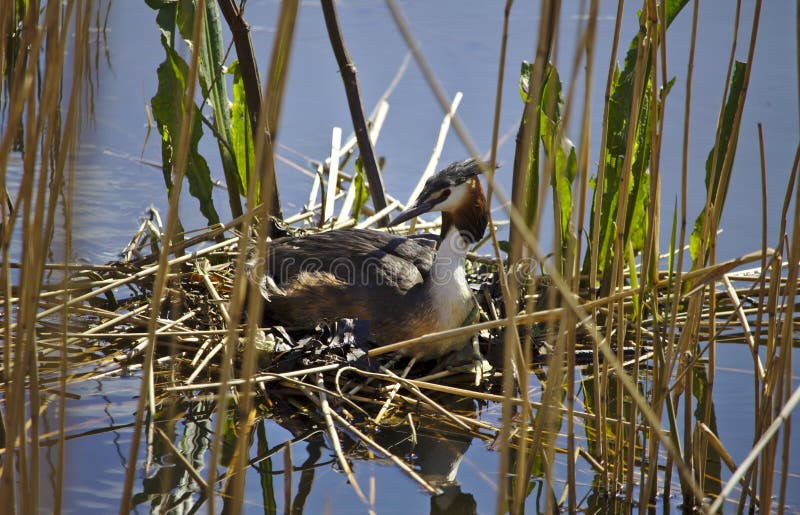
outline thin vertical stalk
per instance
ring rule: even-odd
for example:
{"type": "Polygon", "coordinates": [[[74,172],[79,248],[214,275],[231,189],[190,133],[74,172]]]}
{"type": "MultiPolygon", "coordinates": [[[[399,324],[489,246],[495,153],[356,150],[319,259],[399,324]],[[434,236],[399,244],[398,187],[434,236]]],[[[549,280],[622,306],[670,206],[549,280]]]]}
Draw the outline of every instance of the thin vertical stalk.
{"type": "MultiPolygon", "coordinates": [[[[687,79],[684,108],[684,124],[682,148],[681,185],[680,218],[680,233],[677,249],[684,249],[686,238],[688,191],[688,171],[690,122],[694,61],[695,54],[699,7],[699,0],[695,0],[694,3],[689,53],[689,59],[687,65],[687,79]]],[[[657,407],[657,412],[660,413],[665,400],[669,402],[668,383],[673,369],[674,359],[673,349],[678,325],[672,322],[669,326],[668,341],[666,347],[668,353],[665,358],[664,366],[659,368],[660,374],[654,378],[659,387],[654,389],[654,403],[657,407]]],[[[650,442],[649,457],[649,468],[647,476],[647,486],[642,492],[640,502],[644,501],[644,495],[651,497],[655,495],[656,479],[656,470],[658,447],[658,441],[653,438],[650,442]]],[[[674,281],[669,288],[673,293],[669,320],[675,320],[679,304],[683,270],[683,262],[685,253],[681,251],[678,255],[678,260],[674,281]]],[[[671,412],[675,408],[669,407],[671,412]]]]}
{"type": "MultiPolygon", "coordinates": [[[[248,208],[238,248],[237,272],[229,309],[235,321],[239,320],[245,289],[249,287],[246,343],[241,368],[241,378],[245,379],[237,408],[239,434],[251,434],[251,426],[255,419],[253,413],[252,378],[256,370],[256,342],[263,311],[263,300],[257,284],[245,281],[244,267],[246,260],[253,210],[248,208]]],[[[259,116],[259,134],[271,127],[272,134],[277,130],[288,71],[296,19],[299,7],[298,0],[291,0],[282,3],[271,59],[269,79],[265,86],[263,112],[259,116]]],[[[255,155],[256,169],[262,170],[261,183],[261,203],[267,213],[272,212],[270,189],[270,182],[275,176],[267,171],[268,163],[274,163],[275,145],[273,140],[260,139],[256,141],[255,155]]],[[[250,443],[247,438],[240,438],[237,442],[236,458],[232,464],[232,470],[239,473],[233,475],[232,493],[232,513],[238,513],[242,509],[248,460],[247,451],[250,443]]],[[[272,225],[269,220],[264,220],[258,227],[255,256],[257,273],[264,273],[263,267],[266,260],[267,238],[272,225]]],[[[221,422],[224,417],[224,405],[220,404],[215,427],[214,446],[221,445],[221,422]]],[[[235,341],[237,323],[233,322],[228,333],[228,342],[235,341]]],[[[248,187],[248,206],[254,205],[254,188],[248,187]]],[[[218,398],[222,399],[227,388],[223,381],[218,392],[218,398]]]]}
{"type": "MultiPolygon", "coordinates": [[[[63,191],[65,161],[74,155],[83,85],[90,5],[79,2],[77,9],[79,16],[73,27],[72,16],[76,9],[75,2],[50,2],[42,8],[36,0],[26,4],[15,55],[5,53],[2,59],[10,58],[5,71],[7,108],[3,134],[0,140],[0,245],[2,251],[1,282],[4,286],[5,321],[3,325],[4,435],[6,447],[13,449],[3,461],[0,503],[11,511],[34,512],[40,511],[40,418],[48,405],[42,403],[39,374],[39,344],[37,318],[47,256],[52,243],[59,196],[63,191]],[[15,200],[11,202],[7,190],[8,159],[17,137],[23,140],[23,170],[15,200]],[[27,243],[22,248],[17,293],[13,293],[9,262],[10,248],[16,225],[21,218],[21,239],[27,243]],[[67,43],[71,35],[74,42],[72,78],[69,99],[61,104],[67,43]],[[13,316],[12,296],[18,296],[17,313],[13,316]],[[62,131],[62,110],[66,110],[66,122],[62,131]],[[37,63],[33,66],[23,66],[30,61],[37,63]]],[[[63,480],[64,461],[61,453],[55,475],[54,494],[63,480]]],[[[66,307],[59,307],[63,324],[68,318],[66,307]]],[[[58,498],[53,511],[61,511],[58,498]]],[[[9,9],[16,15],[16,5],[9,9]]]]}
{"type": "MultiPolygon", "coordinates": [[[[657,314],[658,282],[657,271],[659,251],[660,217],[661,206],[660,189],[660,156],[666,105],[666,97],[659,103],[658,96],[657,70],[651,82],[649,111],[656,114],[655,130],[651,134],[650,171],[651,175],[649,196],[650,202],[647,212],[647,228],[641,264],[642,278],[639,296],[640,300],[639,310],[634,319],[641,320],[644,315],[646,295],[650,295],[654,305],[651,311],[657,314]]],[[[661,89],[666,92],[668,81],[666,66],[666,28],[667,22],[664,1],[657,8],[659,13],[658,32],[658,44],[651,47],[651,61],[656,71],[659,55],[661,67],[661,89]]],[[[629,442],[628,461],[630,468],[626,477],[627,490],[626,495],[627,502],[633,502],[633,472],[634,454],[637,432],[633,431],[629,442]]],[[[639,361],[641,350],[637,344],[634,359],[634,368],[632,376],[635,382],[639,380],[639,361]]],[[[648,467],[645,460],[640,460],[640,484],[644,485],[648,467]]],[[[641,341],[642,325],[637,323],[635,341],[641,341]]],[[[663,411],[655,400],[657,393],[653,391],[653,404],[657,414],[663,411]]],[[[641,488],[639,502],[645,502],[647,495],[646,489],[641,488]]],[[[631,420],[636,420],[636,405],[632,406],[631,420]]],[[[655,363],[653,377],[657,377],[657,363],[655,363]]],[[[661,429],[649,427],[650,431],[661,429]]],[[[658,317],[653,317],[656,324],[658,317]]],[[[654,334],[660,333],[655,329],[654,334]]]]}
{"type": "MultiPolygon", "coordinates": [[[[155,403],[153,387],[153,369],[157,322],[169,273],[169,257],[178,225],[178,212],[180,194],[186,169],[189,145],[189,137],[195,113],[194,100],[198,74],[199,55],[203,34],[203,20],[205,16],[205,0],[197,0],[192,36],[193,46],[184,102],[184,115],[177,141],[175,159],[173,187],[169,196],[169,208],[165,232],[163,236],[153,288],[150,315],[148,322],[148,341],[145,354],[142,379],[128,461],[119,512],[123,515],[130,513],[134,479],[138,464],[138,455],[146,409],[151,421],[155,419],[155,403]]],[[[213,497],[210,497],[209,506],[213,506],[213,497]]]]}
{"type": "MultiPolygon", "coordinates": [[[[5,324],[3,381],[5,396],[5,441],[16,447],[18,439],[23,442],[15,459],[3,460],[0,488],[0,505],[15,508],[23,501],[26,484],[24,469],[25,449],[24,396],[22,358],[23,351],[21,321],[25,311],[25,304],[22,299],[26,292],[23,286],[27,268],[20,270],[20,309],[16,331],[12,331],[12,323],[8,318],[5,324]],[[18,485],[21,495],[16,495],[18,485]],[[21,462],[18,468],[17,461],[21,462]]],[[[0,174],[4,179],[2,195],[5,195],[5,178],[9,153],[19,132],[24,113],[28,116],[24,127],[30,127],[32,114],[36,107],[33,91],[35,83],[35,67],[22,67],[28,52],[38,57],[44,33],[37,29],[38,2],[31,2],[26,12],[13,75],[13,81],[9,88],[8,120],[0,149],[0,174]]],[[[4,205],[2,209],[4,218],[3,251],[3,282],[6,286],[5,297],[5,313],[12,313],[12,294],[9,265],[9,247],[20,210],[28,201],[32,187],[33,173],[23,173],[14,205],[7,218],[4,205]]]]}
{"type": "MultiPolygon", "coordinates": [[[[580,144],[578,158],[578,172],[580,176],[578,201],[577,199],[578,214],[575,220],[575,248],[571,269],[571,286],[574,292],[578,290],[580,278],[580,258],[582,254],[583,234],[583,225],[588,195],[590,147],[591,98],[594,64],[594,51],[596,39],[596,28],[598,12],[598,0],[590,0],[588,21],[583,40],[583,46],[578,51],[584,51],[586,55],[584,83],[583,109],[581,121],[580,144]]],[[[574,513],[577,508],[576,487],[577,483],[574,457],[576,453],[575,440],[574,406],[575,396],[575,352],[567,352],[567,376],[568,380],[567,395],[567,451],[568,461],[567,482],[569,489],[567,512],[574,513]]],[[[568,323],[568,341],[574,341],[575,337],[573,325],[568,323]]],[[[572,195],[574,204],[576,196],[572,195]]]]}
{"type": "MultiPolygon", "coordinates": [[[[92,8],[92,1],[83,2],[79,0],[76,7],[75,2],[68,2],[62,15],[60,41],[52,51],[59,54],[56,68],[59,77],[63,77],[63,49],[67,47],[66,38],[70,32],[69,25],[73,10],[76,14],[74,36],[74,52],[72,66],[72,80],[66,119],[61,134],[53,134],[52,138],[57,138],[55,162],[55,176],[52,181],[49,201],[50,211],[42,241],[43,248],[46,248],[53,234],[55,215],[64,180],[64,172],[68,158],[70,179],[66,181],[67,191],[64,203],[65,236],[64,263],[69,262],[71,250],[71,211],[74,186],[73,160],[80,130],[80,118],[83,94],[83,79],[91,73],[86,71],[87,64],[85,51],[88,47],[88,39],[92,8]]],[[[65,467],[64,446],[64,422],[65,414],[64,395],[59,397],[59,438],[57,486],[54,498],[54,512],[60,512],[62,507],[63,477],[65,467]]],[[[66,392],[67,361],[62,357],[61,364],[61,391],[66,392]]],[[[59,95],[54,92],[52,100],[52,109],[60,118],[59,95]]],[[[69,310],[65,308],[62,315],[65,326],[68,322],[69,310]]],[[[60,124],[50,123],[55,131],[61,129],[60,124]]],[[[64,346],[63,355],[67,355],[65,336],[62,340],[64,346]]],[[[33,438],[34,444],[38,446],[38,435],[34,433],[33,438]]],[[[65,286],[69,279],[66,272],[63,277],[65,286]]],[[[59,23],[54,21],[53,28],[59,23]]],[[[42,255],[42,266],[45,259],[42,255]]]]}
{"type": "MultiPolygon", "coordinates": [[[[493,196],[499,123],[502,101],[502,90],[504,75],[510,13],[513,0],[507,0],[505,5],[496,91],[495,109],[493,121],[492,140],[488,170],[486,172],[489,178],[487,189],[487,213],[489,213],[489,228],[491,239],[498,265],[498,276],[501,288],[506,313],[516,311],[516,295],[512,295],[508,283],[508,276],[501,255],[495,226],[491,217],[491,203],[493,196]]],[[[521,346],[519,339],[519,334],[512,323],[506,329],[506,338],[504,354],[504,361],[503,390],[508,398],[513,396],[514,381],[513,366],[513,357],[521,346]],[[510,346],[513,352],[508,352],[510,346]]],[[[504,402],[502,408],[502,421],[499,439],[501,443],[499,471],[502,478],[509,469],[510,454],[509,441],[511,426],[512,406],[510,402],[504,402]]],[[[508,491],[505,480],[501,479],[498,484],[498,491],[496,508],[498,512],[508,504],[507,497],[508,491]]]]}
{"type": "MultiPolygon", "coordinates": [[[[605,170],[605,148],[607,143],[611,93],[614,82],[614,78],[624,4],[624,0],[619,0],[617,7],[614,29],[614,34],[608,69],[604,99],[604,108],[600,142],[601,156],[599,162],[595,193],[595,198],[602,198],[604,194],[605,170]]],[[[606,418],[604,397],[607,380],[606,365],[600,366],[599,349],[594,345],[593,354],[593,373],[598,383],[594,391],[594,404],[597,408],[595,424],[597,428],[597,443],[600,453],[601,462],[609,464],[609,452],[607,434],[602,428],[606,427],[606,418]]],[[[595,299],[596,295],[598,255],[601,212],[602,202],[596,202],[594,208],[593,226],[590,233],[592,237],[589,273],[589,284],[590,298],[595,299]]],[[[608,489],[608,475],[606,471],[603,475],[603,488],[608,489]]],[[[597,319],[598,312],[595,308],[592,313],[593,319],[597,319]]]]}
{"type": "MultiPolygon", "coordinates": [[[[788,390],[785,398],[781,399],[780,410],[776,406],[774,420],[765,429],[749,453],[729,479],[722,491],[709,508],[709,512],[715,512],[720,509],[721,505],[754,463],[760,453],[767,454],[769,445],[774,442],[774,438],[780,429],[787,424],[791,417],[792,412],[800,402],[800,388],[796,388],[792,393],[788,390]]],[[[789,242],[788,271],[786,277],[786,299],[797,299],[797,283],[800,272],[798,262],[800,262],[800,184],[795,190],[795,205],[793,230],[789,242]]],[[[793,323],[783,323],[780,337],[787,342],[781,351],[791,355],[791,350],[793,323]]],[[[769,512],[772,500],[764,497],[772,493],[761,491],[759,511],[769,512]]],[[[788,302],[783,313],[786,321],[794,319],[795,304],[793,300],[788,302]]],[[[762,470],[767,469],[766,474],[772,476],[773,472],[765,462],[762,466],[762,470]]],[[[785,361],[776,366],[785,365],[785,361]]],[[[792,379],[786,377],[787,383],[792,379]]]]}
{"type": "MultiPolygon", "coordinates": [[[[543,95],[545,70],[553,49],[553,43],[557,27],[558,14],[560,10],[560,2],[542,2],[535,53],[529,84],[529,98],[524,107],[523,119],[517,136],[512,183],[512,205],[518,212],[530,214],[527,195],[532,175],[539,171],[531,171],[530,153],[533,147],[539,145],[539,134],[540,124],[538,112],[543,95]]],[[[529,474],[528,455],[529,450],[527,445],[521,444],[517,452],[516,487],[512,500],[513,511],[520,512],[527,488],[529,474]]],[[[524,254],[523,244],[525,240],[521,232],[522,227],[512,224],[509,237],[510,249],[508,255],[509,266],[512,270],[524,254]]],[[[516,274],[510,274],[509,288],[511,311],[506,313],[509,318],[517,315],[517,298],[520,286],[516,274]]],[[[505,333],[505,345],[504,349],[505,365],[511,365],[510,360],[515,352],[516,331],[509,328],[505,333]]],[[[521,395],[528,398],[528,382],[527,365],[523,363],[523,367],[518,368],[518,378],[521,395]]],[[[542,424],[535,424],[531,447],[531,461],[540,449],[542,424]]],[[[528,418],[527,403],[523,406],[521,415],[522,431],[524,435],[528,418]]],[[[542,409],[537,417],[541,420],[547,420],[548,404],[543,402],[542,409]]],[[[504,418],[511,413],[510,399],[504,403],[503,412],[504,418]]],[[[498,496],[497,513],[501,512],[503,499],[498,496]]],[[[560,388],[560,383],[551,385],[554,390],[560,388]]],[[[533,233],[534,238],[538,238],[534,223],[533,233]]],[[[500,490],[505,488],[502,478],[500,490]]],[[[507,469],[500,469],[502,473],[507,469]]]]}
{"type": "MultiPolygon", "coordinates": [[[[328,34],[344,84],[350,112],[361,156],[367,176],[370,191],[376,212],[382,211],[387,205],[383,183],[375,156],[373,145],[370,139],[359,88],[356,68],[351,59],[344,43],[333,0],[321,0],[322,8],[328,34]]],[[[388,216],[385,216],[378,221],[378,225],[382,227],[388,223],[388,216]]]]}
{"type": "MultiPolygon", "coordinates": [[[[652,34],[657,25],[656,14],[646,0],[642,10],[647,18],[646,29],[640,32],[638,38],[630,113],[627,128],[626,146],[621,173],[622,181],[619,187],[616,218],[616,234],[613,257],[610,270],[605,266],[605,272],[611,278],[609,291],[613,288],[619,291],[625,288],[624,282],[625,236],[628,231],[625,222],[628,209],[636,135],[640,122],[641,104],[647,78],[650,69],[647,65],[652,34]]],[[[615,417],[618,421],[615,430],[614,481],[613,492],[617,491],[618,485],[622,484],[623,452],[623,385],[618,375],[615,382],[616,388],[616,410],[615,417]]],[[[624,302],[620,299],[616,304],[616,321],[610,315],[607,320],[607,334],[612,334],[612,324],[621,326],[616,328],[617,342],[617,359],[621,361],[625,330],[624,302]]],[[[605,156],[602,156],[601,163],[605,161],[605,156]]],[[[606,152],[601,147],[601,152],[606,152]]],[[[614,311],[610,309],[609,314],[614,311]]]]}
{"type": "MultiPolygon", "coordinates": [[[[231,32],[241,72],[250,121],[250,126],[253,131],[253,139],[255,143],[262,139],[266,139],[270,142],[275,142],[276,134],[272,132],[274,124],[266,123],[266,131],[258,132],[259,117],[262,112],[262,99],[257,64],[255,58],[249,24],[244,17],[244,1],[238,7],[234,0],[218,0],[218,4],[231,32]]],[[[271,199],[271,208],[267,215],[282,218],[282,212],[279,193],[275,173],[274,159],[263,172],[268,178],[268,183],[272,185],[268,192],[271,199]]],[[[267,111],[270,117],[274,114],[267,111]]],[[[263,181],[261,187],[265,187],[263,181]]]]}

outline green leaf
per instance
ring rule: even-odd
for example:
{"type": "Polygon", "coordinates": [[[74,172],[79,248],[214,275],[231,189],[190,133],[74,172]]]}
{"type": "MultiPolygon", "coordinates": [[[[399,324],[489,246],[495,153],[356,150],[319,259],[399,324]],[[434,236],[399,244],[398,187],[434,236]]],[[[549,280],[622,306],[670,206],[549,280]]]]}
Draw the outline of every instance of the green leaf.
{"type": "MultiPolygon", "coordinates": [[[[207,2],[203,22],[203,35],[198,50],[200,51],[198,77],[203,97],[211,107],[213,116],[214,135],[217,141],[226,182],[231,212],[234,218],[242,214],[240,195],[246,193],[246,181],[241,178],[247,174],[238,170],[238,160],[231,154],[233,150],[230,103],[223,73],[224,65],[224,47],[222,37],[222,30],[216,2],[207,2]]],[[[191,41],[196,7],[195,0],[178,0],[177,25],[187,45],[191,48],[196,45],[191,41]]]]}
{"type": "MultiPolygon", "coordinates": [[[[723,172],[726,160],[732,168],[735,156],[738,137],[738,126],[734,132],[733,123],[740,100],[745,93],[744,86],[745,71],[747,67],[746,63],[736,61],[734,68],[728,95],[724,109],[719,132],[719,138],[714,147],[710,150],[706,163],[706,173],[705,182],[707,191],[711,188],[711,206],[719,206],[716,210],[717,217],[714,221],[714,228],[718,225],[719,221],[718,217],[721,216],[728,191],[730,174],[725,179],[723,172]]],[[[693,267],[702,266],[708,256],[700,256],[701,246],[701,241],[705,219],[705,207],[700,213],[695,221],[694,228],[690,237],[690,251],[693,262],[693,267]]]]}
{"type": "Polygon", "coordinates": [[[265,514],[277,514],[277,503],[275,497],[275,492],[279,491],[274,484],[273,478],[279,477],[272,472],[274,468],[270,456],[270,448],[266,428],[266,421],[262,419],[257,425],[256,431],[257,451],[259,456],[265,456],[266,458],[256,462],[253,466],[258,472],[259,482],[262,494],[262,502],[265,514]]]}
{"type": "MultiPolygon", "coordinates": [[[[176,139],[180,131],[180,125],[188,118],[184,110],[188,67],[185,61],[169,46],[167,36],[162,33],[162,44],[166,52],[166,60],[158,66],[157,75],[159,80],[157,94],[150,100],[159,132],[162,136],[162,169],[168,192],[171,192],[176,139]]],[[[219,223],[219,217],[213,205],[211,176],[206,160],[198,153],[198,145],[202,132],[199,109],[195,114],[190,136],[185,175],[189,183],[190,193],[199,201],[201,213],[207,218],[209,225],[219,223]]]]}
{"type": "Polygon", "coordinates": [[[352,209],[352,217],[354,220],[358,220],[362,210],[369,196],[369,191],[366,184],[363,162],[362,158],[359,156],[355,162],[355,169],[356,173],[354,178],[355,196],[352,209]]]}
{"type": "Polygon", "coordinates": [[[532,70],[532,64],[526,61],[522,61],[521,66],[519,85],[520,94],[522,99],[524,103],[528,103],[530,99],[529,94],[529,86],[530,78],[532,70]]]}
{"type": "MultiPolygon", "coordinates": [[[[692,376],[692,393],[696,402],[694,413],[695,420],[705,422],[713,434],[719,434],[715,407],[710,389],[706,367],[699,364],[694,366],[694,372],[692,376]]],[[[720,494],[722,484],[714,478],[721,478],[722,462],[722,457],[713,445],[708,445],[703,467],[705,471],[702,487],[704,492],[716,497],[720,494]]]]}
{"type": "MultiPolygon", "coordinates": [[[[640,31],[631,42],[625,57],[622,70],[616,68],[612,83],[606,140],[606,147],[603,152],[604,171],[603,194],[601,198],[596,187],[590,218],[590,228],[595,226],[595,206],[600,202],[599,241],[597,271],[601,277],[613,255],[613,234],[618,230],[624,230],[625,246],[631,241],[635,252],[640,251],[643,241],[642,226],[636,225],[635,220],[640,220],[646,213],[645,209],[649,200],[649,188],[648,165],[651,151],[650,144],[653,128],[656,121],[651,115],[649,102],[643,101],[638,113],[631,112],[635,93],[634,86],[640,38],[645,36],[647,26],[642,25],[640,31]],[[638,119],[638,125],[634,133],[631,190],[623,228],[615,228],[619,198],[619,188],[623,178],[623,164],[627,145],[629,123],[638,119]]],[[[668,27],[689,0],[668,0],[665,6],[666,24],[668,27]]],[[[642,87],[644,92],[649,90],[652,64],[648,56],[643,62],[645,77],[642,87]]],[[[661,103],[675,82],[673,78],[660,93],[661,103]]],[[[583,272],[588,274],[591,254],[587,252],[584,258],[583,272]]]]}
{"type": "Polygon", "coordinates": [[[690,241],[689,248],[693,263],[697,261],[701,250],[701,236],[703,228],[703,222],[705,218],[705,210],[703,210],[697,217],[694,222],[692,231],[690,237],[690,241]]]}
{"type": "Polygon", "coordinates": [[[156,17],[156,23],[164,39],[166,39],[168,47],[174,47],[174,38],[176,26],[177,10],[177,4],[169,1],[151,0],[145,0],[148,6],[158,11],[156,17]]]}
{"type": "MultiPolygon", "coordinates": [[[[250,175],[253,171],[254,161],[254,146],[252,129],[247,106],[243,81],[238,61],[234,61],[228,68],[228,73],[233,76],[233,102],[231,110],[231,122],[232,144],[243,194],[246,194],[250,175]]],[[[255,198],[259,198],[259,192],[255,191],[255,198]]]]}
{"type": "Polygon", "coordinates": [[[554,196],[554,206],[558,211],[557,215],[560,225],[561,246],[564,251],[570,239],[570,220],[572,209],[572,184],[577,172],[577,157],[573,144],[561,133],[561,118],[564,101],[562,90],[562,85],[557,69],[549,64],[546,69],[546,81],[543,89],[540,120],[541,128],[541,142],[546,153],[550,158],[555,160],[554,172],[551,180],[554,196]]]}
{"type": "Polygon", "coordinates": [[[631,246],[633,251],[639,253],[643,248],[646,235],[647,225],[647,213],[649,205],[650,173],[642,173],[638,180],[636,191],[636,197],[630,199],[630,205],[633,206],[631,220],[627,225],[629,229],[629,234],[627,239],[631,246]]]}

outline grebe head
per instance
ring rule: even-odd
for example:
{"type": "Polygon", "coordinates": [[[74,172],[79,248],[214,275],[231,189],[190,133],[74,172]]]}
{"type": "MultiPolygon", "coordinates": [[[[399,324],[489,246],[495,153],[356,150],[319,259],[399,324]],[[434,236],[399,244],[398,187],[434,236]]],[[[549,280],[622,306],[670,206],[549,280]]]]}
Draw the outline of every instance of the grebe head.
{"type": "Polygon", "coordinates": [[[414,203],[403,211],[388,224],[393,226],[430,211],[441,211],[443,215],[442,238],[446,235],[447,231],[453,226],[464,234],[465,238],[474,241],[479,240],[485,231],[487,220],[484,196],[480,182],[477,176],[482,173],[483,162],[472,159],[453,163],[427,180],[426,184],[414,203]]]}

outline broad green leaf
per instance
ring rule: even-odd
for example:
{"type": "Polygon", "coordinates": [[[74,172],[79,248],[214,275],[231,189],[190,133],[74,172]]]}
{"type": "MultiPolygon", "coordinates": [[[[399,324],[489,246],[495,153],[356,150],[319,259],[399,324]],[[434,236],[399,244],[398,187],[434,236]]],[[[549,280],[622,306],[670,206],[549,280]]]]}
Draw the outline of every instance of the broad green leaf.
{"type": "MultiPolygon", "coordinates": [[[[159,81],[157,93],[151,100],[154,115],[159,132],[162,136],[162,169],[168,192],[171,192],[176,139],[180,131],[180,125],[188,118],[184,111],[188,65],[168,44],[167,36],[162,33],[162,44],[166,52],[166,60],[158,67],[157,74],[159,81]]],[[[191,194],[199,201],[201,213],[205,216],[210,225],[219,223],[219,217],[213,205],[212,192],[213,185],[211,181],[210,171],[205,160],[198,152],[198,143],[202,133],[199,110],[195,114],[190,136],[185,175],[189,184],[191,194]]]]}
{"type": "MultiPolygon", "coordinates": [[[[541,104],[536,106],[535,116],[534,120],[527,120],[527,108],[523,108],[523,116],[520,128],[520,134],[528,123],[533,123],[530,129],[530,133],[532,140],[529,146],[528,167],[525,178],[525,204],[522,210],[526,225],[531,225],[538,210],[539,170],[539,147],[541,108],[541,104]]],[[[520,93],[524,103],[529,103],[531,99],[529,95],[530,79],[533,64],[523,61],[521,65],[520,80],[520,93]]],[[[523,185],[517,186],[512,185],[512,187],[523,187],[523,185]]]]}
{"type": "MultiPolygon", "coordinates": [[[[200,52],[198,77],[203,97],[211,107],[213,115],[212,121],[219,149],[222,166],[226,181],[231,212],[234,217],[238,216],[243,212],[239,194],[245,194],[246,181],[241,178],[247,174],[238,170],[238,160],[230,154],[233,149],[230,106],[226,83],[223,72],[224,64],[224,47],[222,39],[222,30],[216,2],[207,2],[203,22],[203,36],[198,48],[200,52]]],[[[178,4],[177,23],[182,37],[190,48],[197,46],[191,41],[196,7],[195,0],[179,0],[178,4]]]]}
{"type": "MultiPolygon", "coordinates": [[[[745,63],[736,61],[734,68],[728,95],[724,109],[717,143],[710,151],[706,161],[706,173],[705,180],[706,190],[711,189],[711,206],[718,206],[717,213],[721,216],[728,190],[730,174],[726,180],[723,176],[724,161],[729,160],[732,167],[735,156],[738,137],[738,131],[733,133],[733,123],[740,99],[745,94],[744,87],[744,79],[747,66],[745,63]]],[[[693,262],[693,268],[701,265],[705,262],[706,256],[700,261],[698,260],[701,248],[701,240],[705,218],[705,209],[703,209],[695,221],[694,228],[690,237],[690,251],[693,262]]],[[[715,219],[714,226],[718,225],[720,219],[715,219]]]]}
{"type": "Polygon", "coordinates": [[[177,6],[174,2],[158,0],[145,0],[148,6],[158,11],[156,17],[156,23],[163,37],[166,41],[169,47],[174,48],[174,41],[176,25],[177,11],[177,6]]]}
{"type": "Polygon", "coordinates": [[[577,172],[577,159],[574,147],[570,141],[563,135],[559,135],[561,128],[561,117],[564,101],[562,91],[562,85],[557,69],[549,64],[546,71],[546,82],[543,90],[540,121],[541,125],[541,141],[546,153],[550,158],[555,160],[554,172],[551,179],[554,195],[554,205],[559,209],[558,216],[560,223],[561,248],[565,250],[570,238],[569,230],[572,207],[572,184],[577,172]]]}
{"type": "MultiPolygon", "coordinates": [[[[655,122],[652,116],[649,103],[644,98],[638,113],[632,113],[636,67],[640,38],[645,36],[645,25],[630,44],[621,70],[617,67],[612,83],[607,130],[606,147],[603,152],[604,171],[603,196],[599,196],[596,186],[590,218],[590,228],[595,226],[595,206],[600,202],[599,241],[597,270],[601,277],[613,255],[613,234],[618,230],[624,230],[625,244],[633,243],[634,252],[640,251],[644,236],[636,231],[642,227],[636,225],[634,221],[645,215],[644,209],[649,201],[649,188],[644,186],[649,182],[647,166],[650,158],[650,143],[655,122]],[[624,158],[628,142],[628,124],[638,119],[638,125],[634,132],[632,172],[630,197],[625,215],[625,228],[615,228],[619,198],[619,189],[622,179],[624,158]],[[637,232],[636,236],[632,236],[632,232],[637,232]]],[[[669,0],[665,6],[667,27],[671,23],[689,0],[669,0]]],[[[645,77],[643,93],[649,90],[652,64],[648,58],[643,61],[645,77]]],[[[589,273],[591,252],[587,252],[584,258],[583,273],[589,273]]],[[[672,86],[674,78],[661,93],[661,103],[672,86]]]]}
{"type": "MultiPolygon", "coordinates": [[[[551,179],[557,218],[560,226],[561,246],[565,249],[570,237],[569,230],[572,205],[572,183],[577,172],[577,157],[572,143],[562,134],[561,117],[564,101],[562,91],[562,85],[557,69],[548,63],[544,71],[540,103],[535,108],[535,120],[523,119],[522,125],[533,122],[530,133],[533,140],[529,148],[529,165],[525,180],[525,197],[524,216],[527,224],[532,224],[539,207],[540,158],[539,158],[540,146],[553,161],[554,169],[551,179]]],[[[524,103],[532,101],[529,93],[532,67],[532,63],[522,62],[520,74],[520,93],[524,103]]],[[[527,117],[527,108],[522,114],[527,117]]]]}
{"type": "MultiPolygon", "coordinates": [[[[227,72],[233,76],[233,102],[231,110],[231,123],[232,145],[239,175],[239,179],[242,185],[242,192],[246,194],[249,183],[249,178],[254,166],[254,147],[253,136],[242,77],[238,61],[234,61],[228,68],[227,72]]],[[[256,182],[256,190],[254,198],[259,199],[258,184],[256,182]]]]}

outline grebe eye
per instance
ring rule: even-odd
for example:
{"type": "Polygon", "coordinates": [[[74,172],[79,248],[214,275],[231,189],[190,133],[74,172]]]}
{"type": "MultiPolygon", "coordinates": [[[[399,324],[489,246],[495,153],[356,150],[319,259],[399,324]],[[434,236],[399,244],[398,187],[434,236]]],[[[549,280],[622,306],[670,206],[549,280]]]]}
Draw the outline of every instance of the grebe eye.
{"type": "Polygon", "coordinates": [[[449,188],[444,190],[443,189],[441,197],[442,199],[446,199],[451,194],[451,190],[449,188]]]}

